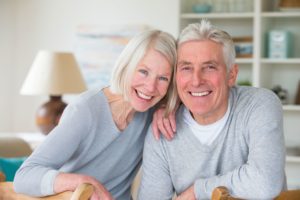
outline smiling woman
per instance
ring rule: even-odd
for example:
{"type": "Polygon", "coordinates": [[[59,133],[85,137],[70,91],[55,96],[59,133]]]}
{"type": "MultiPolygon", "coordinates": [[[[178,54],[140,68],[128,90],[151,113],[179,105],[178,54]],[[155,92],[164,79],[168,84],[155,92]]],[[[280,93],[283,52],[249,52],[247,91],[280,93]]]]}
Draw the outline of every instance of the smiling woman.
{"type": "Polygon", "coordinates": [[[70,190],[73,191],[79,185],[83,183],[89,183],[93,185],[95,190],[93,196],[102,199],[131,199],[130,186],[141,164],[142,152],[146,132],[151,122],[154,106],[162,101],[173,88],[172,81],[172,74],[176,59],[176,47],[174,37],[167,33],[157,30],[151,30],[140,33],[131,40],[120,55],[115,66],[110,86],[86,92],[81,95],[78,100],[68,105],[63,114],[59,124],[39,147],[24,163],[18,171],[14,183],[15,191],[30,195],[45,196],[70,190]]]}

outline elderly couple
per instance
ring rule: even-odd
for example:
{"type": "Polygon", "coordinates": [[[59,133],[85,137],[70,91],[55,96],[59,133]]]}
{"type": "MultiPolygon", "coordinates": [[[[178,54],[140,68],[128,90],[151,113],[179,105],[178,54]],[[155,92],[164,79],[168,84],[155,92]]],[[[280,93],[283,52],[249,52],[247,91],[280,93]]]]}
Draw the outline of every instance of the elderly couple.
{"type": "Polygon", "coordinates": [[[285,171],[284,173],[285,157],[282,111],[280,100],[270,91],[261,88],[234,86],[238,73],[238,67],[235,63],[235,50],[230,34],[213,26],[205,19],[199,23],[188,25],[181,33],[177,42],[170,34],[156,30],[146,31],[133,38],[126,47],[117,61],[110,86],[99,90],[86,92],[66,108],[59,124],[46,139],[23,164],[17,173],[14,182],[15,191],[34,196],[44,196],[75,189],[80,183],[91,183],[95,189],[92,200],[109,200],[113,199],[126,200],[131,199],[130,188],[133,180],[142,162],[142,178],[138,196],[140,200],[158,200],[171,199],[175,192],[178,200],[209,199],[215,187],[226,186],[233,196],[248,199],[266,199],[275,197],[286,188],[285,171]],[[153,118],[152,129],[150,126],[153,118]],[[160,137],[161,132],[164,136],[160,137]]]}

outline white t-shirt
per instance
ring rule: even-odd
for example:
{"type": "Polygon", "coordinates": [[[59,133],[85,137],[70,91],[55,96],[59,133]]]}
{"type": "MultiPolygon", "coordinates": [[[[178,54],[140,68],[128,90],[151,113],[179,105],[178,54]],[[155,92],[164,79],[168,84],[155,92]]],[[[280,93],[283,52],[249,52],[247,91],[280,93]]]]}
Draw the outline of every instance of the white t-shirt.
{"type": "Polygon", "coordinates": [[[185,106],[185,108],[183,112],[183,119],[185,123],[189,125],[189,127],[194,135],[195,135],[202,144],[206,145],[210,145],[217,137],[223,128],[227,120],[229,115],[230,106],[228,103],[228,107],[226,112],[224,116],[219,120],[211,124],[207,125],[201,125],[196,121],[194,119],[189,111],[185,106]]]}

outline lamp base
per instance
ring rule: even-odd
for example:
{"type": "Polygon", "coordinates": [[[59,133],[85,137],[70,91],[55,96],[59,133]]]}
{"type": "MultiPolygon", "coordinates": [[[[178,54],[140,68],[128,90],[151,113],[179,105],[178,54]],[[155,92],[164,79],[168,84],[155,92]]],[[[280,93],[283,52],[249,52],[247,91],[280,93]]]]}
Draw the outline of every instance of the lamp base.
{"type": "Polygon", "coordinates": [[[36,123],[39,128],[43,134],[47,135],[58,123],[63,112],[63,111],[67,105],[66,103],[62,101],[62,97],[60,96],[50,96],[50,100],[44,104],[37,110],[36,117],[36,123]]]}

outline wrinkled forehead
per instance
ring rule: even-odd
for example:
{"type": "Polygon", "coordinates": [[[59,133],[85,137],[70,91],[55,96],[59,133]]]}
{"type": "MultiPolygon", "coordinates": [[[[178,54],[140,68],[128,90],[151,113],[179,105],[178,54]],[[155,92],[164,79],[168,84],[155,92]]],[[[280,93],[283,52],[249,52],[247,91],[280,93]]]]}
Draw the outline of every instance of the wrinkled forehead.
{"type": "Polygon", "coordinates": [[[198,57],[202,55],[217,55],[223,57],[223,48],[222,44],[209,40],[193,40],[191,41],[185,42],[178,46],[178,59],[182,58],[183,57],[189,57],[196,56],[198,57]]]}

